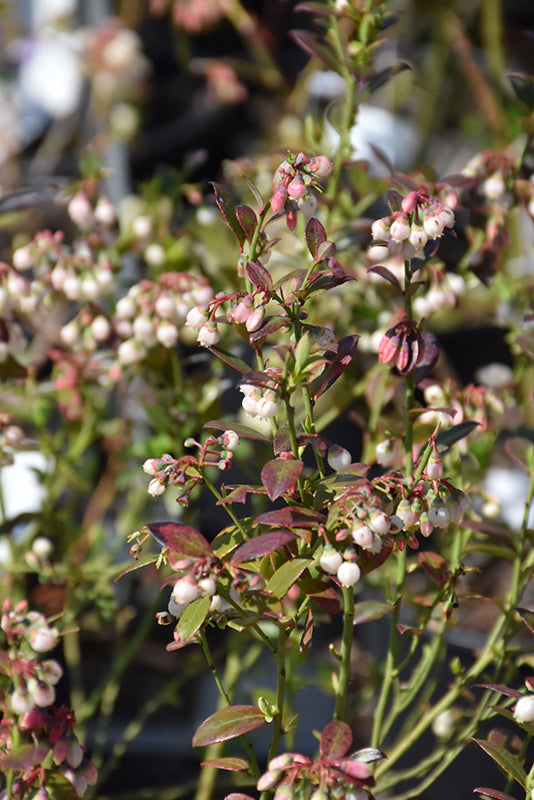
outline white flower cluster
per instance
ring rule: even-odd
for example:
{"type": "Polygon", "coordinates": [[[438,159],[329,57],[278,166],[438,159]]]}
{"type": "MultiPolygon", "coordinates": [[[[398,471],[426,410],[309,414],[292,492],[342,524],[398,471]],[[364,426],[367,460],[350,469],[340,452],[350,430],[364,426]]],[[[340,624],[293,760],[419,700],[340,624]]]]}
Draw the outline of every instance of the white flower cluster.
{"type": "MultiPolygon", "coordinates": [[[[246,383],[241,383],[238,388],[244,395],[242,402],[243,409],[247,415],[253,418],[258,417],[262,419],[270,419],[277,414],[280,406],[280,398],[278,392],[278,384],[274,372],[273,373],[272,385],[258,385],[246,383]]],[[[273,372],[267,368],[266,373],[273,372]]]]}
{"type": "Polygon", "coordinates": [[[343,554],[330,545],[326,545],[320,557],[319,564],[324,571],[329,574],[335,575],[343,587],[350,587],[356,584],[360,579],[361,575],[361,571],[356,561],[356,551],[352,548],[346,548],[343,554]]]}
{"type": "Polygon", "coordinates": [[[455,217],[453,211],[434,198],[424,193],[415,191],[410,193],[402,200],[401,209],[373,222],[371,229],[373,240],[377,242],[383,242],[390,245],[388,252],[401,252],[405,258],[411,258],[423,255],[423,250],[428,241],[440,238],[446,229],[454,227],[455,217]]]}

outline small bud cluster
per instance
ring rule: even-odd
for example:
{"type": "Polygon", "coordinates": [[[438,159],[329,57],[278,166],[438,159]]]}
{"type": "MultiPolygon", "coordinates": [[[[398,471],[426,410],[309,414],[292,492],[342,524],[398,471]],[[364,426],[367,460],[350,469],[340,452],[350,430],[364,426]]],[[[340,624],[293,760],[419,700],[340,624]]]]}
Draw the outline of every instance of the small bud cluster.
{"type": "Polygon", "coordinates": [[[513,163],[510,158],[503,154],[490,151],[483,151],[472,158],[461,171],[462,175],[472,180],[472,186],[478,194],[486,199],[491,204],[500,204],[504,199],[513,174],[513,163]]]}
{"type": "Polygon", "coordinates": [[[428,480],[423,478],[412,490],[409,497],[402,497],[395,511],[396,517],[401,521],[403,529],[408,532],[418,530],[424,538],[430,536],[435,528],[448,529],[450,523],[456,524],[462,519],[463,515],[470,507],[469,497],[464,492],[451,486],[449,482],[438,477],[432,479],[431,475],[439,475],[442,471],[441,458],[435,453],[431,457],[428,463],[426,472],[428,480]]]}
{"type": "Polygon", "coordinates": [[[278,412],[280,406],[279,385],[279,380],[280,376],[278,370],[267,368],[262,375],[262,383],[258,384],[246,382],[240,383],[239,388],[244,396],[242,402],[243,409],[248,416],[253,417],[259,417],[262,419],[269,419],[275,416],[278,412]]]}
{"type": "MultiPolygon", "coordinates": [[[[84,749],[79,743],[73,730],[75,720],[74,715],[68,708],[54,706],[56,685],[62,677],[63,671],[59,663],[53,659],[42,659],[40,655],[52,650],[59,642],[59,634],[56,628],[50,626],[43,614],[28,610],[25,600],[14,607],[7,599],[3,604],[0,625],[6,640],[4,671],[11,681],[13,688],[3,696],[7,706],[3,709],[4,724],[17,726],[21,746],[26,742],[36,748],[37,757],[30,762],[22,761],[13,788],[13,798],[22,797],[37,784],[46,793],[45,785],[49,772],[51,777],[55,766],[67,781],[71,782],[80,798],[88,786],[96,782],[96,768],[85,758],[84,749]],[[50,752],[52,757],[47,768],[42,766],[50,752]]],[[[4,747],[0,741],[0,755],[4,747]]]]}
{"type": "Polygon", "coordinates": [[[186,272],[180,273],[167,273],[160,275],[157,284],[146,280],[132,286],[126,295],[117,301],[113,322],[115,331],[122,340],[117,349],[117,359],[122,366],[132,365],[144,358],[150,348],[160,345],[168,349],[174,347],[179,338],[179,328],[185,324],[190,309],[211,299],[212,291],[206,279],[186,272]]]}
{"type": "Polygon", "coordinates": [[[371,231],[374,242],[392,243],[394,252],[401,252],[405,258],[422,257],[424,248],[429,241],[438,239],[442,236],[445,230],[454,226],[455,219],[453,211],[423,190],[411,192],[402,199],[401,208],[390,215],[377,220],[372,224],[371,231]]]}
{"type": "Polygon", "coordinates": [[[378,350],[378,358],[380,362],[396,368],[401,375],[408,375],[421,365],[432,365],[437,359],[439,352],[434,337],[430,334],[422,332],[414,321],[405,318],[387,331],[381,339],[378,350]]]}
{"type": "Polygon", "coordinates": [[[289,152],[286,158],[276,169],[272,180],[273,195],[271,202],[271,209],[275,213],[285,210],[289,229],[294,229],[296,222],[292,202],[296,203],[298,208],[308,217],[313,216],[317,206],[317,200],[311,190],[319,188],[318,179],[325,177],[332,171],[332,165],[329,159],[324,156],[309,157],[302,152],[297,155],[289,152]]]}
{"type": "Polygon", "coordinates": [[[193,438],[188,438],[184,443],[184,447],[197,447],[199,451],[198,458],[187,456],[177,459],[168,454],[164,454],[159,458],[148,458],[143,465],[143,471],[152,477],[148,487],[148,493],[155,498],[164,493],[169,484],[180,488],[182,493],[179,502],[186,505],[188,496],[193,486],[202,481],[199,469],[212,466],[224,471],[228,470],[231,465],[234,451],[239,444],[239,435],[234,431],[229,429],[223,432],[219,437],[209,436],[202,445],[193,438]]]}
{"type": "Polygon", "coordinates": [[[328,574],[336,575],[339,582],[342,587],[350,587],[355,585],[360,579],[361,575],[361,571],[356,561],[356,551],[352,548],[346,548],[342,554],[331,545],[326,545],[320,557],[319,563],[322,569],[328,574]]]}
{"type": "Polygon", "coordinates": [[[315,760],[298,753],[284,753],[270,760],[267,771],[259,778],[257,785],[258,792],[266,792],[275,789],[274,800],[345,800],[350,797],[360,797],[359,790],[363,791],[362,800],[368,796],[363,787],[372,782],[370,765],[356,753],[351,756],[329,758],[322,756],[315,760]],[[314,789],[311,796],[310,789],[314,789]]]}

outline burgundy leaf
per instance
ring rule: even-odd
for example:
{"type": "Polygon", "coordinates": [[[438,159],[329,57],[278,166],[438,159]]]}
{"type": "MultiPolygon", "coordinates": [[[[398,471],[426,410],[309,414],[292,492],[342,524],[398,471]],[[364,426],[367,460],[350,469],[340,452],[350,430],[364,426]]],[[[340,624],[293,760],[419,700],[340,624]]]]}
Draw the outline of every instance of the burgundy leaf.
{"type": "Polygon", "coordinates": [[[359,335],[350,335],[341,339],[332,346],[325,354],[325,359],[330,362],[317,382],[314,389],[314,401],[330,387],[343,373],[348,367],[353,359],[359,338],[359,335]]]}
{"type": "Polygon", "coordinates": [[[336,59],[330,49],[321,43],[315,35],[309,31],[300,29],[290,31],[291,36],[300,48],[304,50],[309,55],[316,58],[330,69],[336,71],[337,68],[336,59]]]}
{"type": "Polygon", "coordinates": [[[353,622],[354,626],[379,619],[387,615],[393,610],[394,606],[388,603],[378,601],[368,600],[355,603],[354,612],[354,617],[353,622]]]}
{"type": "Polygon", "coordinates": [[[303,507],[291,506],[287,506],[283,508],[263,513],[254,520],[254,524],[264,524],[288,528],[295,527],[303,528],[307,527],[314,528],[325,522],[325,516],[319,512],[303,507]]]}
{"type": "MultiPolygon", "coordinates": [[[[314,273],[311,277],[306,290],[306,296],[309,296],[313,293],[324,291],[340,286],[347,282],[356,280],[355,278],[344,273],[342,274],[335,274],[324,272],[322,273],[314,273]]],[[[300,291],[299,296],[302,296],[304,293],[300,291]]]]}
{"type": "Polygon", "coordinates": [[[504,747],[495,745],[488,741],[474,738],[468,740],[475,743],[485,751],[499,766],[506,774],[510,776],[526,790],[527,777],[519,757],[512,754],[504,747]]]}
{"type": "MultiPolygon", "coordinates": [[[[236,757],[221,757],[210,760],[201,762],[201,766],[208,766],[229,771],[237,772],[246,771],[249,767],[249,763],[244,759],[236,757]]],[[[226,796],[225,800],[228,800],[229,797],[242,798],[240,797],[246,798],[249,796],[236,793],[235,794],[226,796]]]]}
{"type": "Polygon", "coordinates": [[[284,494],[294,492],[303,469],[303,462],[299,460],[277,458],[267,462],[264,466],[261,472],[261,479],[269,497],[273,501],[284,494]]]}
{"type": "Polygon", "coordinates": [[[494,789],[483,787],[477,787],[472,791],[489,797],[495,798],[495,800],[517,800],[514,797],[504,792],[494,789]]]}
{"type": "Polygon", "coordinates": [[[235,562],[240,563],[261,557],[278,549],[297,538],[296,534],[286,531],[277,531],[260,535],[242,544],[234,553],[232,559],[235,562]]]}
{"type": "Polygon", "coordinates": [[[268,336],[276,332],[289,323],[285,316],[276,316],[270,318],[263,326],[254,332],[250,333],[249,340],[252,343],[257,343],[263,341],[268,336]]]}
{"type": "Polygon", "coordinates": [[[379,275],[391,283],[394,287],[400,291],[402,291],[401,286],[396,276],[388,269],[384,266],[380,265],[375,265],[366,271],[374,273],[379,275]]]}
{"type": "Polygon", "coordinates": [[[301,288],[307,275],[307,270],[299,270],[291,273],[282,280],[280,284],[280,290],[285,303],[288,305],[292,304],[295,300],[297,295],[301,288]]]}
{"type": "Polygon", "coordinates": [[[207,746],[218,742],[225,741],[238,737],[263,725],[266,721],[264,715],[257,706],[243,705],[236,705],[223,708],[212,715],[201,724],[194,735],[192,742],[194,747],[207,746]]]}
{"type": "Polygon", "coordinates": [[[365,550],[362,550],[359,557],[359,564],[363,574],[367,574],[375,569],[385,562],[391,554],[393,550],[393,546],[392,542],[384,538],[381,551],[375,554],[365,550]]]}
{"type": "Polygon", "coordinates": [[[338,720],[334,720],[325,727],[321,735],[320,744],[320,752],[322,757],[328,760],[342,758],[352,745],[353,737],[351,729],[348,724],[338,720]]]}
{"type": "Polygon", "coordinates": [[[326,232],[323,226],[318,219],[312,217],[306,225],[305,232],[306,243],[313,258],[316,260],[316,258],[319,246],[327,240],[326,232]]]}
{"type": "Polygon", "coordinates": [[[257,218],[253,209],[246,205],[239,205],[236,209],[236,217],[246,235],[247,240],[251,242],[254,235],[257,224],[257,218]]]}
{"type": "Polygon", "coordinates": [[[240,224],[236,214],[236,204],[230,194],[220,187],[215,182],[211,182],[214,191],[217,204],[225,222],[234,233],[239,242],[241,248],[245,241],[245,232],[240,224]]]}
{"type": "Polygon", "coordinates": [[[240,438],[260,441],[265,442],[270,442],[269,438],[252,428],[234,421],[216,420],[207,421],[202,428],[221,430],[221,431],[232,430],[238,434],[240,438]]]}
{"type": "Polygon", "coordinates": [[[491,683],[483,683],[481,684],[474,684],[472,688],[484,688],[489,689],[503,695],[517,699],[522,696],[521,692],[512,689],[504,685],[497,684],[491,683]]]}
{"type": "Polygon", "coordinates": [[[246,272],[252,284],[257,288],[269,293],[273,292],[273,284],[271,276],[267,269],[260,264],[255,262],[249,261],[246,266],[246,272]]]}
{"type": "Polygon", "coordinates": [[[420,564],[427,576],[442,588],[450,577],[450,573],[445,560],[440,554],[432,551],[425,551],[418,554],[420,564]]]}
{"type": "Polygon", "coordinates": [[[249,370],[249,365],[241,359],[236,356],[235,355],[215,346],[207,348],[218,358],[225,363],[238,371],[238,372],[245,373],[249,370]]]}
{"type": "Polygon", "coordinates": [[[315,258],[316,262],[320,263],[334,256],[336,251],[336,247],[334,243],[330,241],[324,241],[318,246],[315,258]]]}
{"type": "Polygon", "coordinates": [[[200,558],[214,555],[209,543],[197,530],[189,526],[169,521],[165,521],[149,524],[144,526],[156,540],[160,545],[167,548],[176,555],[189,558],[200,558]]]}
{"type": "Polygon", "coordinates": [[[223,505],[236,502],[239,503],[246,503],[247,495],[251,488],[247,485],[240,485],[235,487],[224,497],[217,501],[217,505],[223,505]]]}

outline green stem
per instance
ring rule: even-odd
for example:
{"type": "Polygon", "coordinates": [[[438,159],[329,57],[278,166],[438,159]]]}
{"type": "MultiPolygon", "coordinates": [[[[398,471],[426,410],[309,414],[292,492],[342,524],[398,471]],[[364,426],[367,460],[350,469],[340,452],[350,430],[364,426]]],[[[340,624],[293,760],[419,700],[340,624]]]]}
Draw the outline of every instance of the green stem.
{"type": "MultiPolygon", "coordinates": [[[[230,503],[220,503],[232,520],[239,531],[245,540],[249,539],[249,534],[243,526],[241,521],[234,512],[230,503]]],[[[218,490],[208,476],[205,468],[203,471],[203,481],[206,486],[212,493],[219,502],[224,499],[222,494],[218,490]]]]}
{"type": "Polygon", "coordinates": [[[354,628],[354,590],[352,586],[343,588],[342,592],[343,600],[343,610],[344,614],[339,675],[339,684],[336,699],[334,715],[334,719],[344,721],[347,710],[347,704],[348,690],[351,680],[352,671],[351,666],[351,657],[352,643],[354,628]]]}
{"type": "Polygon", "coordinates": [[[278,643],[276,655],[277,665],[277,685],[276,700],[277,712],[273,721],[274,727],[268,758],[269,762],[277,753],[280,742],[284,733],[283,720],[285,702],[286,682],[286,644],[287,636],[284,628],[281,625],[279,628],[278,643]]]}

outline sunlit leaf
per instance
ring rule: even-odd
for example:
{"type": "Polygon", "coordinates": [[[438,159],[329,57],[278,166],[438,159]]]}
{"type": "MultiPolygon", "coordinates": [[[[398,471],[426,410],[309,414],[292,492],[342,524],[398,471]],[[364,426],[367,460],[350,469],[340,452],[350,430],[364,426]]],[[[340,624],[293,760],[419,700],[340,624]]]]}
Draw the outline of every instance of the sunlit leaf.
{"type": "Polygon", "coordinates": [[[315,259],[320,244],[324,243],[327,239],[326,231],[318,219],[313,217],[306,223],[305,233],[306,243],[313,258],[315,259]]]}
{"type": "Polygon", "coordinates": [[[257,224],[257,218],[253,209],[246,205],[239,205],[236,209],[236,217],[242,228],[248,241],[251,242],[254,235],[257,224]]]}
{"type": "MultiPolygon", "coordinates": [[[[201,762],[201,766],[208,766],[224,770],[235,772],[241,772],[247,770],[249,767],[249,762],[244,759],[236,757],[222,757],[201,762]]],[[[237,794],[226,796],[226,800],[230,797],[249,797],[246,795],[241,795],[237,794]]]]}
{"type": "Polygon", "coordinates": [[[265,464],[261,472],[261,479],[269,497],[273,501],[284,494],[294,492],[303,469],[303,462],[297,459],[292,459],[288,460],[280,458],[276,458],[269,461],[265,464]]]}
{"type": "Polygon", "coordinates": [[[232,420],[212,420],[207,422],[203,426],[204,429],[214,429],[223,431],[232,430],[238,434],[240,438],[260,441],[268,443],[271,439],[255,429],[232,420]]]}
{"type": "Polygon", "coordinates": [[[322,732],[320,743],[320,750],[322,757],[329,760],[343,757],[352,745],[353,737],[351,729],[348,724],[338,720],[334,720],[327,725],[322,732]]]}
{"type": "Polygon", "coordinates": [[[296,534],[286,531],[275,531],[260,535],[242,544],[234,553],[232,559],[235,562],[240,563],[261,557],[282,547],[297,538],[296,534]]]}
{"type": "Polygon", "coordinates": [[[217,204],[224,220],[228,226],[235,234],[242,248],[246,238],[244,229],[240,224],[236,214],[236,206],[235,202],[229,193],[223,189],[215,182],[211,182],[214,191],[217,204]]]}
{"type": "Polygon", "coordinates": [[[172,553],[178,556],[192,558],[198,558],[213,555],[211,547],[207,540],[195,529],[189,526],[171,521],[166,521],[148,524],[145,527],[161,546],[168,548],[172,553]]]}
{"type": "Polygon", "coordinates": [[[193,637],[202,626],[209,612],[211,603],[211,597],[205,596],[197,599],[188,605],[181,615],[176,628],[176,632],[180,640],[187,642],[193,637]]]}
{"type": "Polygon", "coordinates": [[[253,285],[257,288],[269,293],[273,292],[273,284],[271,276],[267,269],[258,263],[249,261],[246,266],[247,275],[253,285]]]}
{"type": "Polygon", "coordinates": [[[530,112],[534,111],[534,76],[529,74],[516,72],[508,74],[508,77],[511,83],[517,97],[525,106],[528,110],[530,112]]]}
{"type": "Polygon", "coordinates": [[[289,528],[292,527],[297,527],[301,528],[310,527],[314,528],[325,522],[325,515],[319,512],[305,507],[287,506],[283,508],[265,512],[254,519],[254,524],[263,524],[289,528]]]}
{"type": "Polygon", "coordinates": [[[264,715],[257,706],[243,705],[236,705],[224,708],[214,713],[199,726],[193,738],[192,743],[194,747],[207,746],[218,742],[225,741],[238,737],[263,725],[266,721],[264,715]]]}
{"type": "Polygon", "coordinates": [[[279,599],[284,598],[303,572],[313,561],[307,558],[295,558],[282,564],[280,568],[276,570],[266,585],[266,591],[279,599]]]}
{"type": "Polygon", "coordinates": [[[357,625],[382,618],[388,614],[393,610],[394,606],[388,603],[377,601],[369,600],[356,603],[354,609],[354,617],[353,624],[357,625]]]}
{"type": "Polygon", "coordinates": [[[237,371],[241,373],[246,373],[250,368],[248,364],[238,357],[233,354],[215,346],[207,348],[218,358],[224,363],[232,367],[237,371]]]}

